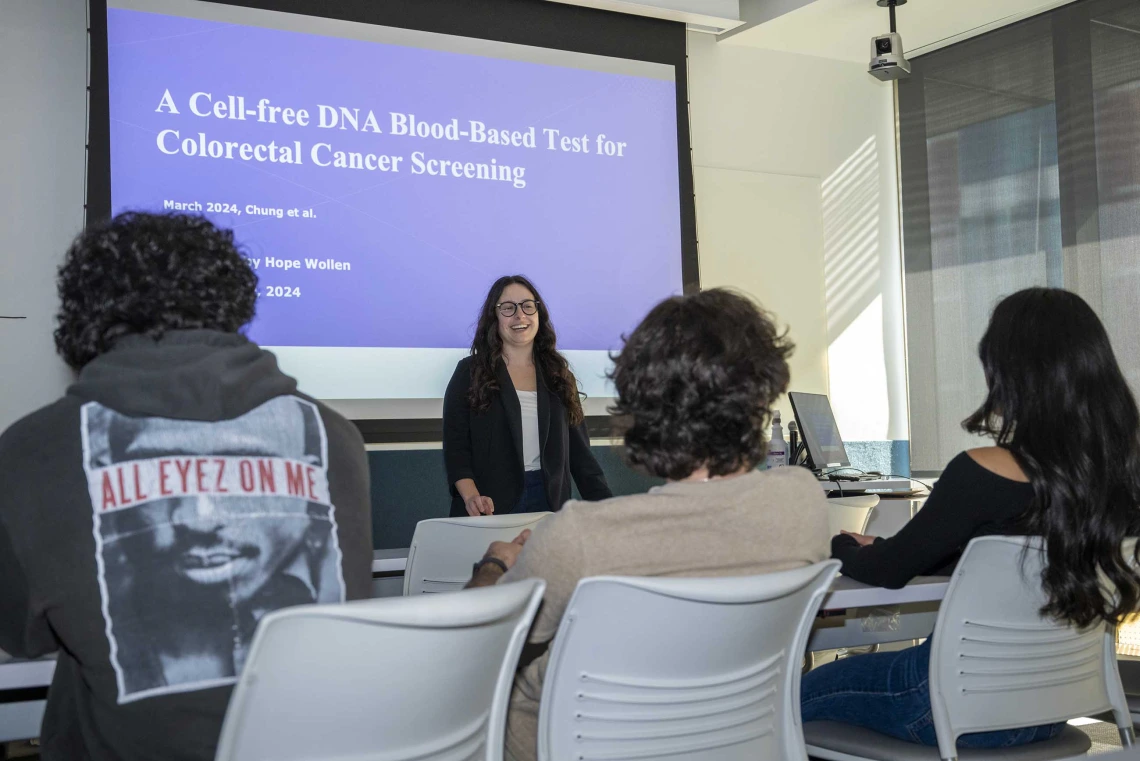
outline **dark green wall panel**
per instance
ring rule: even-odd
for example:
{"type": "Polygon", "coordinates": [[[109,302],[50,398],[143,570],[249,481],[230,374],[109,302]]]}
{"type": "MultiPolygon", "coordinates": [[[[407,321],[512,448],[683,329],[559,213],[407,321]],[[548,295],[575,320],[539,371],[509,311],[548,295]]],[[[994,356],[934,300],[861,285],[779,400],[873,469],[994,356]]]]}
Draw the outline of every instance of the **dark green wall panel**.
{"type": "MultiPolygon", "coordinates": [[[[373,520],[373,544],[376,549],[408,548],[418,520],[448,516],[450,500],[445,479],[441,449],[417,450],[370,451],[368,455],[370,468],[373,520]]],[[[635,472],[624,465],[620,447],[594,446],[593,450],[615,495],[641,493],[662,482],[635,472]]],[[[579,497],[576,488],[573,496],[579,497]]]]}

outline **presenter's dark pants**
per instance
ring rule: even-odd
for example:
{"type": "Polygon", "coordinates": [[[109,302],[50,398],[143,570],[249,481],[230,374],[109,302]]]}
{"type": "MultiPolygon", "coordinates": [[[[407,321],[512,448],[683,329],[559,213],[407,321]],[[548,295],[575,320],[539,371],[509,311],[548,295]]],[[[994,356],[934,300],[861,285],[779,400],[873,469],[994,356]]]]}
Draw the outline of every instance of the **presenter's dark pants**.
{"type": "Polygon", "coordinates": [[[525,471],[523,491],[517,504],[511,512],[518,513],[545,512],[549,510],[544,478],[541,470],[525,471]]]}
{"type": "MultiPolygon", "coordinates": [[[[826,720],[858,725],[901,740],[928,746],[937,745],[929,693],[929,663],[932,638],[928,638],[923,644],[902,650],[854,656],[821,666],[804,675],[801,682],[801,710],[803,722],[826,720]]],[[[1016,746],[1054,738],[1065,727],[1064,723],[1042,726],[967,734],[958,738],[957,748],[993,749],[1016,746]]]]}

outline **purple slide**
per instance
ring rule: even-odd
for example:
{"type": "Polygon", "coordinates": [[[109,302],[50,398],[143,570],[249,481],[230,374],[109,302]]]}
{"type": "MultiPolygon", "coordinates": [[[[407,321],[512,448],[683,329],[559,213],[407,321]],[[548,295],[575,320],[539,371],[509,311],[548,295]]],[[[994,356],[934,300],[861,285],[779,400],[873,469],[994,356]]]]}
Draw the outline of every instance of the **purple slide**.
{"type": "Polygon", "coordinates": [[[522,273],[534,280],[548,305],[563,349],[612,350],[655,302],[682,289],[675,84],[672,80],[547,64],[117,9],[108,10],[112,210],[176,210],[202,214],[232,230],[260,277],[257,316],[248,335],[268,346],[466,348],[486,288],[498,275],[522,273]]]}

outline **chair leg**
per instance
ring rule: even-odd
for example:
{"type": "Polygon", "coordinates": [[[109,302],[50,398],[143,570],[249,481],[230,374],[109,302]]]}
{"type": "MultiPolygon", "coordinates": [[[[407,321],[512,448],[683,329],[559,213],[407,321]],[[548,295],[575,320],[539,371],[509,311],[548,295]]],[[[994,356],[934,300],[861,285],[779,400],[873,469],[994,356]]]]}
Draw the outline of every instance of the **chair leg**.
{"type": "Polygon", "coordinates": [[[1134,746],[1136,737],[1135,730],[1132,726],[1122,728],[1118,728],[1119,734],[1121,739],[1121,743],[1124,748],[1130,748],[1134,746]]]}

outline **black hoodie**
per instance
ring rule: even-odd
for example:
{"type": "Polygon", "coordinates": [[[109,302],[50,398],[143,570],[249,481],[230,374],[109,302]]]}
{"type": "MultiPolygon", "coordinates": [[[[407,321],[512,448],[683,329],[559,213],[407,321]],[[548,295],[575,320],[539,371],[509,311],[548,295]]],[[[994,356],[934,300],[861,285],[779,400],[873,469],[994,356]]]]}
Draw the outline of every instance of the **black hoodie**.
{"type": "Polygon", "coordinates": [[[131,335],[85,366],[65,397],[17,422],[0,439],[0,649],[24,658],[60,651],[43,726],[41,757],[48,761],[161,759],[211,761],[232,686],[243,664],[256,623],[267,612],[290,605],[367,598],[370,590],[372,556],[368,472],[362,438],[347,420],[297,391],[295,381],[278,370],[275,357],[239,335],[200,330],[171,332],[158,341],[131,335]]]}

